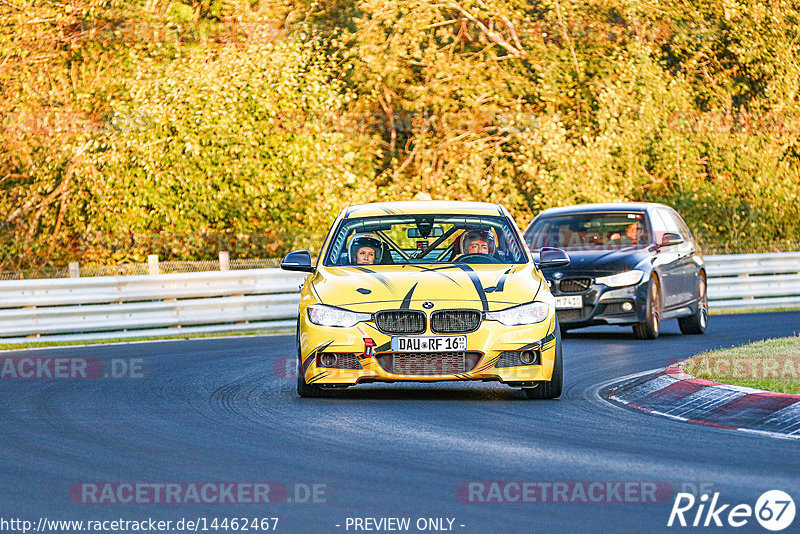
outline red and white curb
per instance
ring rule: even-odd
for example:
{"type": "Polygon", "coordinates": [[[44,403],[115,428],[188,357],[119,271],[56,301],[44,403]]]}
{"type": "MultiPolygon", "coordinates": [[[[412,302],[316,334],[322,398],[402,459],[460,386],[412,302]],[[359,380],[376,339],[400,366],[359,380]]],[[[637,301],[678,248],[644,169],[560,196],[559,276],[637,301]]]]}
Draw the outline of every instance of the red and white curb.
{"type": "Polygon", "coordinates": [[[663,370],[627,381],[603,393],[603,397],[614,402],[653,414],[668,417],[676,420],[790,439],[800,439],[800,395],[781,394],[745,387],[718,383],[700,379],[685,373],[677,363],[663,370]]]}

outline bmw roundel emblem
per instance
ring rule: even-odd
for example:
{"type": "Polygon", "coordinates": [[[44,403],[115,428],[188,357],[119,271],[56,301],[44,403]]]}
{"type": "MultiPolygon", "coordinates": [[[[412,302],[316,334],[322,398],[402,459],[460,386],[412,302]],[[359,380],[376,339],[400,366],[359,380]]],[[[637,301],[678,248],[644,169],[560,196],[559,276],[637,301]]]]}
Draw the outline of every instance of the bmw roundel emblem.
{"type": "Polygon", "coordinates": [[[560,272],[555,272],[553,275],[553,277],[557,279],[561,279],[564,275],[564,273],[560,272]]]}
{"type": "Polygon", "coordinates": [[[423,308],[427,310],[431,309],[434,307],[434,303],[430,301],[425,301],[422,305],[423,308]]]}

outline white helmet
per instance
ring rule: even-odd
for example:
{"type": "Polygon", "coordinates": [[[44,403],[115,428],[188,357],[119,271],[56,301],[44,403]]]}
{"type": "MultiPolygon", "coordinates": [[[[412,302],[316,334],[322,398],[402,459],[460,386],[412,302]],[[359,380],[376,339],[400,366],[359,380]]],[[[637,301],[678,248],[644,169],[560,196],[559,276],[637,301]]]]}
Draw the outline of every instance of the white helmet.
{"type": "Polygon", "coordinates": [[[496,249],[494,236],[492,232],[487,230],[468,230],[463,232],[460,238],[461,254],[468,254],[469,246],[476,241],[483,241],[487,243],[490,254],[494,253],[496,249]]]}
{"type": "Polygon", "coordinates": [[[349,257],[350,263],[357,263],[357,254],[360,248],[367,247],[373,249],[375,256],[375,263],[380,263],[382,259],[383,247],[383,243],[380,238],[373,234],[356,234],[351,240],[349,247],[349,257]]]}

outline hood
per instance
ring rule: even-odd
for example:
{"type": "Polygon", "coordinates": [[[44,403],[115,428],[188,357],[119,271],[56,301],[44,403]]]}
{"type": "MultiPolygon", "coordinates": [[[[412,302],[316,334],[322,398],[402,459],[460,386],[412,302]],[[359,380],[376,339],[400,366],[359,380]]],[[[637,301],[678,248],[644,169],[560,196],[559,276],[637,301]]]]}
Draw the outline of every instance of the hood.
{"type": "Polygon", "coordinates": [[[566,276],[584,275],[593,276],[602,276],[614,274],[635,268],[639,264],[653,257],[653,252],[645,248],[627,249],[623,248],[618,250],[565,250],[570,258],[570,263],[567,267],[548,269],[543,269],[544,273],[547,277],[556,272],[562,272],[566,276]]]}
{"type": "Polygon", "coordinates": [[[437,303],[436,308],[449,307],[461,307],[493,311],[532,301],[540,288],[541,282],[532,265],[475,265],[453,264],[437,265],[381,265],[320,268],[312,278],[312,287],[321,303],[345,307],[354,311],[367,311],[372,303],[394,303],[390,307],[420,309],[422,302],[429,301],[437,303]]]}

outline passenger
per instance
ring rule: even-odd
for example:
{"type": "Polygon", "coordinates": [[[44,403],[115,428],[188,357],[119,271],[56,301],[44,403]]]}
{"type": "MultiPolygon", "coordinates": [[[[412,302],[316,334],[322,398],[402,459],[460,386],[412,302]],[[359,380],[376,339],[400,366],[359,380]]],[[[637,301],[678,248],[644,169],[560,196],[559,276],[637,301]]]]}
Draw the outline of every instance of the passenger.
{"type": "Polygon", "coordinates": [[[349,247],[349,256],[350,264],[365,265],[370,265],[381,262],[383,249],[382,242],[380,239],[372,234],[361,234],[353,237],[349,247]]]}

